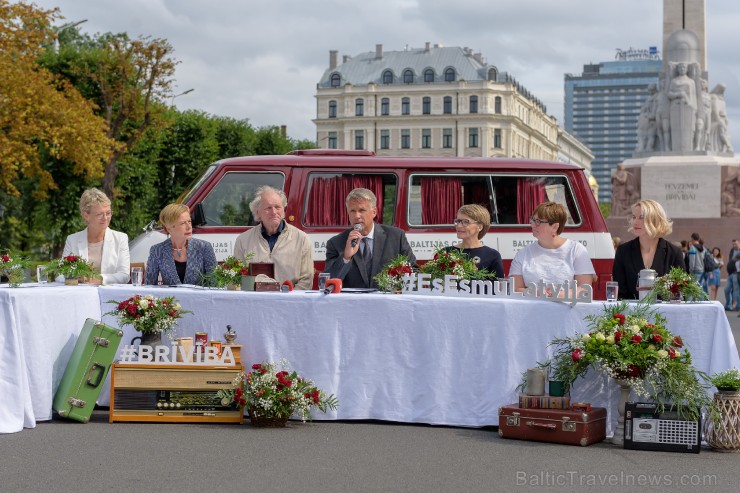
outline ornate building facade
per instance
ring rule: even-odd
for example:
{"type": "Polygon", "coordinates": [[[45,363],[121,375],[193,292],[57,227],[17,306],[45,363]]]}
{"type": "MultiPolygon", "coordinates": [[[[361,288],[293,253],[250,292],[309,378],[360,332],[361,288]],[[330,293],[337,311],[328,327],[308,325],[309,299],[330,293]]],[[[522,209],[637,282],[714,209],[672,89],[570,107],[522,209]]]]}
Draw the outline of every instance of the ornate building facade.
{"type": "Polygon", "coordinates": [[[513,157],[548,160],[565,160],[589,169],[593,156],[588,148],[559,127],[554,117],[547,114],[545,105],[508,74],[485,62],[481,55],[467,48],[438,46],[427,43],[424,48],[385,52],[382,45],[377,45],[375,52],[362,53],[354,57],[345,56],[340,65],[336,51],[330,51],[330,64],[317,85],[317,115],[315,120],[318,144],[320,148],[375,151],[377,155],[505,157],[513,157]]]}

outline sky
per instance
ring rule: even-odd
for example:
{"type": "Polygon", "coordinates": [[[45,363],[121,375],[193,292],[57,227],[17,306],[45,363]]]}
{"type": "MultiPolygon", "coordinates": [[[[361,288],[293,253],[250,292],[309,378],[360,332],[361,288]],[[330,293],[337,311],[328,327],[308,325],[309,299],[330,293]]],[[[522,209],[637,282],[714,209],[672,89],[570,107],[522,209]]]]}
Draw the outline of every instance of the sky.
{"type": "MultiPolygon", "coordinates": [[[[662,53],[662,0],[652,0],[438,0],[32,0],[37,6],[48,9],[58,7],[65,19],[58,23],[88,20],[78,27],[85,33],[126,32],[131,37],[148,36],[167,39],[174,48],[174,57],[179,60],[173,94],[194,90],[173,100],[179,110],[196,109],[215,115],[246,119],[254,126],[285,125],[290,138],[315,140],[316,85],[329,64],[329,50],[338,50],[340,56],[375,51],[375,44],[382,44],[386,52],[421,47],[428,43],[472,48],[500,70],[512,75],[547,106],[547,111],[563,125],[564,73],[581,74],[584,64],[615,60],[616,49],[659,47],[662,53]]],[[[725,83],[730,132],[734,147],[740,148],[740,4],[735,0],[706,0],[707,56],[710,88],[720,82],[725,83]]]]}

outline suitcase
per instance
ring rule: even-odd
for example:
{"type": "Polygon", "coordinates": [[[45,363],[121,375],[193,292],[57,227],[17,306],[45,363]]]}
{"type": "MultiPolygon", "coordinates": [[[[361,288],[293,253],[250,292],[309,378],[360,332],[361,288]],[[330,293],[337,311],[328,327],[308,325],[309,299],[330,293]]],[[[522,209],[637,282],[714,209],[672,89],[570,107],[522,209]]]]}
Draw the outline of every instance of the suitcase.
{"type": "Polygon", "coordinates": [[[602,441],[606,438],[606,424],[607,412],[605,408],[594,407],[588,412],[551,409],[522,409],[515,404],[499,407],[499,435],[504,438],[508,438],[585,446],[602,441]]]}
{"type": "Polygon", "coordinates": [[[123,336],[122,331],[92,319],[87,319],[82,329],[53,401],[53,408],[60,416],[87,423],[91,415],[123,336]]]}

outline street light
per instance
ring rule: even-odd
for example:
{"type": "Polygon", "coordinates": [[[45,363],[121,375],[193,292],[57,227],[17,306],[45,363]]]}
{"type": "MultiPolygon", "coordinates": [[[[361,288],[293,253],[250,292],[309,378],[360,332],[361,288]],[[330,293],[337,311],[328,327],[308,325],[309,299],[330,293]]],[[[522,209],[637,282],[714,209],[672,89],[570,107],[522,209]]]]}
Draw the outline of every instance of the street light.
{"type": "Polygon", "coordinates": [[[194,91],[195,89],[192,88],[187,90],[173,96],[172,95],[171,102],[171,107],[174,107],[174,101],[177,97],[188,94],[194,91]]]}
{"type": "Polygon", "coordinates": [[[58,54],[59,46],[59,36],[61,32],[68,29],[73,28],[83,23],[87,22],[87,18],[80,21],[66,23],[56,29],[55,32],[56,36],[54,42],[54,52],[58,54]]]}

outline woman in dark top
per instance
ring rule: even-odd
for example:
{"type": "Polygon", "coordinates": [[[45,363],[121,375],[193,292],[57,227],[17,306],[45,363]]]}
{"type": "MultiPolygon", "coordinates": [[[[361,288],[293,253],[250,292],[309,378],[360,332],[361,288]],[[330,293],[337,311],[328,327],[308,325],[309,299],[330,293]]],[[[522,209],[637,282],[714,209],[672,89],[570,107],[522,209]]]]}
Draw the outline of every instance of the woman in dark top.
{"type": "Polygon", "coordinates": [[[447,251],[457,248],[474,260],[479,270],[485,269],[495,274],[498,280],[504,277],[502,258],[498,251],[482,244],[481,240],[488,231],[491,222],[488,210],[480,205],[472,204],[462,205],[458,212],[455,222],[457,237],[462,241],[455,246],[446,247],[447,251]]]}
{"type": "Polygon", "coordinates": [[[648,268],[655,270],[658,276],[662,276],[668,273],[672,267],[679,267],[685,269],[683,255],[680,248],[662,238],[672,232],[672,221],[668,219],[664,210],[660,204],[653,200],[640,200],[633,205],[629,228],[637,237],[620,245],[616,250],[612,273],[613,279],[619,283],[619,299],[638,299],[637,286],[639,271],[648,268]]]}

